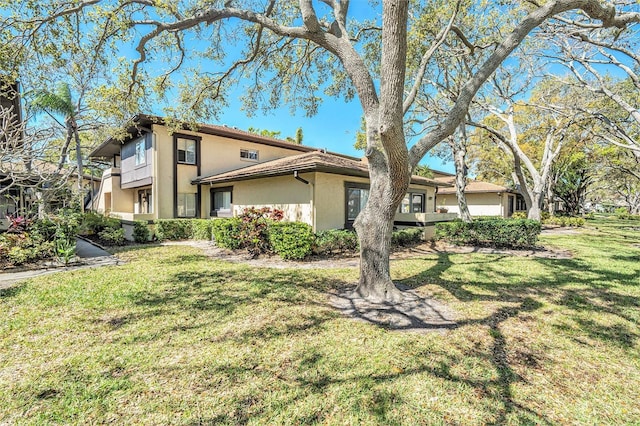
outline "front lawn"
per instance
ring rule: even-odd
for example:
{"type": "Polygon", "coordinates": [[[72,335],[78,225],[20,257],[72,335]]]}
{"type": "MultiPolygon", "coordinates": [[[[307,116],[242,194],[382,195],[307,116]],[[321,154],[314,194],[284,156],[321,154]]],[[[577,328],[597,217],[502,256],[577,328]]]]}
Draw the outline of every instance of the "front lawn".
{"type": "Polygon", "coordinates": [[[341,316],[328,305],[326,292],[356,282],[356,270],[262,269],[210,260],[191,248],[180,246],[129,248],[118,253],[126,265],[42,276],[0,293],[0,424],[385,424],[640,424],[640,246],[640,231],[635,223],[609,220],[589,221],[587,230],[575,235],[541,236],[542,244],[574,252],[572,259],[550,259],[501,255],[435,253],[392,263],[395,279],[447,304],[456,313],[457,329],[423,334],[395,332],[341,316]]]}

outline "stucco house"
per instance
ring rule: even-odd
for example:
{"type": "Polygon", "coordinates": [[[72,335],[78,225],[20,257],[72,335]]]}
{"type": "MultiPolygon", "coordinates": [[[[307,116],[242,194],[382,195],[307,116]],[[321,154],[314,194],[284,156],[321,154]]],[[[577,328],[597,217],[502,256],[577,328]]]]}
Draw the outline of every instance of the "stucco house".
{"type": "MultiPolygon", "coordinates": [[[[284,211],[285,220],[306,222],[316,231],[331,229],[349,228],[367,199],[369,184],[367,163],[358,158],[328,152],[223,126],[199,125],[196,131],[183,127],[173,133],[162,118],[141,114],[134,117],[128,130],[129,136],[122,140],[110,138],[95,149],[89,156],[109,161],[112,167],[105,169],[93,209],[120,217],[127,226],[135,220],[153,220],[171,218],[212,218],[236,215],[248,206],[277,208],[284,211]]],[[[407,194],[396,216],[396,226],[423,226],[454,217],[435,213],[435,198],[436,188],[450,185],[414,175],[407,194]]]]}
{"type": "MultiPolygon", "coordinates": [[[[475,217],[482,216],[496,216],[506,218],[511,217],[514,212],[526,212],[527,210],[524,198],[515,190],[499,185],[487,182],[472,180],[468,180],[465,190],[465,194],[470,214],[475,217]]],[[[455,176],[440,172],[435,172],[434,180],[441,183],[448,183],[453,186],[439,188],[437,194],[437,198],[436,202],[437,208],[444,208],[449,212],[459,214],[459,207],[454,184],[455,176]]]]}

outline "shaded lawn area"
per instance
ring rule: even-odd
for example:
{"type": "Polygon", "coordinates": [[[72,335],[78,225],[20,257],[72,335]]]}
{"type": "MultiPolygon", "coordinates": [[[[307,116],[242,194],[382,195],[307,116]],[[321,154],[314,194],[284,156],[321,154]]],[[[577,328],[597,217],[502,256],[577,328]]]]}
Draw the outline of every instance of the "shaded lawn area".
{"type": "Polygon", "coordinates": [[[574,251],[573,259],[548,259],[482,254],[435,254],[392,263],[396,281],[450,305],[460,326],[443,332],[420,334],[396,332],[341,316],[328,305],[326,293],[357,281],[354,270],[282,270],[262,269],[209,260],[192,248],[177,246],[128,249],[118,255],[129,263],[120,266],[47,275],[0,293],[0,423],[231,424],[636,424],[640,423],[639,391],[640,387],[640,255],[640,233],[621,221],[600,221],[580,235],[543,236],[543,244],[574,251]]]}

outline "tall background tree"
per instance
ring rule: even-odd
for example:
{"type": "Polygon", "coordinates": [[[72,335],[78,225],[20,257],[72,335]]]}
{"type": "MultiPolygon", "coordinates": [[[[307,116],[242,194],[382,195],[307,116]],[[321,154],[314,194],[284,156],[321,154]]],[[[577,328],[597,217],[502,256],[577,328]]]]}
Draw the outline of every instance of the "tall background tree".
{"type": "Polygon", "coordinates": [[[622,28],[640,21],[640,15],[623,2],[611,4],[595,0],[553,0],[539,4],[535,2],[437,1],[412,2],[404,1],[382,1],[382,10],[370,9],[371,19],[349,20],[352,3],[338,0],[318,2],[236,1],[150,2],[146,0],[62,2],[36,1],[20,4],[3,0],[3,20],[20,44],[19,52],[43,50],[45,46],[56,46],[55,54],[78,45],[92,47],[102,58],[118,56],[124,43],[132,42],[137,56],[131,61],[120,61],[116,84],[106,84],[97,92],[113,107],[125,111],[180,93],[166,113],[190,120],[213,116],[226,105],[227,88],[245,76],[249,76],[244,98],[247,109],[272,108],[284,103],[298,105],[312,115],[325,95],[358,98],[366,123],[366,149],[370,178],[370,197],[354,223],[360,241],[361,255],[358,293],[366,297],[391,301],[403,298],[390,277],[389,255],[394,214],[408,187],[411,172],[430,149],[448,137],[463,123],[473,98],[495,71],[538,26],[558,16],[602,28],[622,28]],[[420,97],[442,95],[439,89],[430,84],[440,73],[432,61],[435,52],[448,48],[442,42],[453,37],[469,42],[475,34],[491,34],[493,40],[485,49],[472,49],[478,58],[461,83],[456,98],[446,110],[420,118],[425,130],[409,146],[405,126],[420,97]],[[77,21],[86,34],[81,40],[70,38],[60,39],[58,27],[68,21],[72,27],[77,21]],[[472,17],[492,16],[490,22],[483,20],[473,23],[472,17]],[[157,65],[162,57],[168,61],[162,68],[157,65]],[[172,84],[172,76],[181,77],[172,84]]]}

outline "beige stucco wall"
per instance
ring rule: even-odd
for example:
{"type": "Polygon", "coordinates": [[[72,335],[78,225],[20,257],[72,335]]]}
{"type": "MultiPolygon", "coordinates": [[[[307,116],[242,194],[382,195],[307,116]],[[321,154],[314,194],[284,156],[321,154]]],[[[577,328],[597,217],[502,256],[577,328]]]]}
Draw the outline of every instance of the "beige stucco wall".
{"type": "MultiPolygon", "coordinates": [[[[300,152],[283,148],[275,147],[189,131],[184,130],[178,133],[201,137],[201,176],[210,175],[253,165],[257,162],[240,159],[240,149],[259,150],[259,163],[288,156],[300,154],[300,152]]],[[[154,218],[172,218],[174,210],[173,190],[174,172],[173,137],[165,126],[159,125],[154,125],[153,151],[154,159],[154,183],[153,188],[154,218]]],[[[196,176],[197,167],[193,166],[178,165],[178,192],[193,193],[197,192],[197,187],[190,183],[196,176]]],[[[210,208],[209,186],[202,186],[201,211],[203,217],[208,217],[210,208]]]]}
{"type": "MultiPolygon", "coordinates": [[[[292,175],[235,182],[231,184],[215,185],[211,188],[233,186],[233,211],[236,216],[240,214],[245,207],[268,207],[283,210],[285,220],[305,222],[313,227],[313,185],[314,175],[307,173],[299,176],[310,182],[308,185],[295,179],[292,175]]],[[[210,203],[210,187],[203,186],[203,199],[210,203]]],[[[209,216],[210,204],[206,205],[205,216],[209,216]]]]}
{"type": "Polygon", "coordinates": [[[119,173],[119,169],[113,168],[105,171],[103,177],[95,208],[99,213],[105,213],[109,211],[114,213],[121,212],[134,212],[135,190],[122,190],[120,187],[120,176],[113,175],[119,173]],[[111,201],[110,205],[107,205],[107,194],[111,194],[111,201]]]}
{"type": "MultiPolygon", "coordinates": [[[[489,193],[477,193],[473,194],[466,194],[467,202],[470,214],[475,217],[480,216],[494,216],[507,217],[508,212],[507,205],[507,194],[489,193]]],[[[438,207],[446,207],[450,212],[459,214],[459,208],[456,195],[452,194],[443,195],[441,194],[437,196],[437,203],[438,207]]]]}
{"type": "MultiPolygon", "coordinates": [[[[363,183],[368,184],[370,179],[325,173],[316,173],[315,200],[315,212],[316,218],[315,227],[316,231],[331,229],[342,229],[345,225],[345,182],[363,183]]],[[[408,192],[418,192],[425,193],[425,209],[427,213],[432,211],[434,204],[434,199],[435,189],[431,187],[411,184],[409,188],[408,192]]],[[[402,214],[398,213],[395,220],[406,221],[420,221],[418,214],[402,214]]]]}

